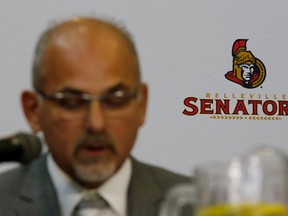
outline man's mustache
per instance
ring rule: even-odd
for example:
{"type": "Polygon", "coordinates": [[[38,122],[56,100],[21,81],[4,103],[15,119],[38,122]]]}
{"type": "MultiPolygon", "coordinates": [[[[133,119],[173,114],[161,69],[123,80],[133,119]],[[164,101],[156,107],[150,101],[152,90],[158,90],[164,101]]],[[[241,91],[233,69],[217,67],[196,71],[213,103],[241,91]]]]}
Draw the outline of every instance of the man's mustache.
{"type": "Polygon", "coordinates": [[[96,148],[94,149],[101,148],[108,148],[112,150],[113,152],[117,152],[116,151],[115,147],[111,139],[108,135],[104,134],[84,134],[86,135],[82,136],[76,146],[76,153],[79,149],[88,147],[91,148],[96,148]]]}

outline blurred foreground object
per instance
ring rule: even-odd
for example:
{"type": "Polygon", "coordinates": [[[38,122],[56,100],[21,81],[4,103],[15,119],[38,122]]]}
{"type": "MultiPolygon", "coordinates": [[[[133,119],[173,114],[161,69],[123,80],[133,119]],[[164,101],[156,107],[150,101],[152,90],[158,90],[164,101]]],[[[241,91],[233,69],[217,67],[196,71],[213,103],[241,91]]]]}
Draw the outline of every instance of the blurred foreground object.
{"type": "Polygon", "coordinates": [[[42,145],[40,139],[35,135],[27,133],[22,133],[22,132],[16,134],[0,140],[0,162],[16,161],[22,163],[28,163],[38,157],[41,153],[42,149],[42,145]]]}
{"type": "Polygon", "coordinates": [[[288,201],[288,178],[287,157],[284,151],[270,147],[259,147],[242,155],[231,158],[229,161],[208,163],[198,166],[195,170],[195,185],[180,185],[171,189],[162,205],[160,216],[178,216],[182,215],[182,208],[186,205],[192,205],[194,210],[194,215],[201,216],[272,216],[288,216],[288,211],[287,207],[288,201]]]}

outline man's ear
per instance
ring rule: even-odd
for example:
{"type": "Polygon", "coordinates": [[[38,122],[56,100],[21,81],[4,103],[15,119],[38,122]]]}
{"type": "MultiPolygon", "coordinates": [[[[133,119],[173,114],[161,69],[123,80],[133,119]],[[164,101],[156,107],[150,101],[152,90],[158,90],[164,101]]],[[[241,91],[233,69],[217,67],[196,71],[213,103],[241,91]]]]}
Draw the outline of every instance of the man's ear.
{"type": "Polygon", "coordinates": [[[41,127],[39,121],[39,102],[36,93],[29,91],[24,91],[21,96],[22,108],[26,118],[33,132],[37,132],[40,131],[41,127]]]}
{"type": "Polygon", "coordinates": [[[140,125],[143,125],[145,121],[147,109],[148,93],[148,88],[147,84],[143,83],[142,82],[140,89],[140,96],[141,94],[140,101],[141,99],[140,104],[140,114],[141,116],[140,121],[140,125]]]}

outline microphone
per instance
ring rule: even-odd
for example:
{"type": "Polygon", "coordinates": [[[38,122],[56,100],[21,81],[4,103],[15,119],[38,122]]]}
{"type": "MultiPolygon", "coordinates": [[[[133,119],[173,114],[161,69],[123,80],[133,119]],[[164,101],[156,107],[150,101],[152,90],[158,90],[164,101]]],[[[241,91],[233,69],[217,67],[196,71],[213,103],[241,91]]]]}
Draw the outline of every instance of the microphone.
{"type": "Polygon", "coordinates": [[[42,145],[40,139],[35,135],[28,133],[23,133],[21,132],[3,139],[0,139],[0,162],[17,161],[15,162],[25,163],[29,163],[40,155],[42,150],[42,145]]]}

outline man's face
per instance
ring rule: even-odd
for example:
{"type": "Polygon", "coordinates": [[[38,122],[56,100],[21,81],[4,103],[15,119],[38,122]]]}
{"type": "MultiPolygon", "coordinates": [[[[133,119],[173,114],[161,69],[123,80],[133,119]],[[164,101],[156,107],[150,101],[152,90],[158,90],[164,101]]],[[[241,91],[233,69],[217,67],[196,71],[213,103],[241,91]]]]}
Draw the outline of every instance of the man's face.
{"type": "Polygon", "coordinates": [[[42,91],[50,95],[61,91],[70,95],[85,93],[95,96],[105,95],[120,90],[131,93],[139,90],[139,97],[131,99],[120,107],[114,107],[110,104],[106,105],[96,100],[85,105],[86,108],[74,108],[74,101],[57,102],[52,100],[44,99],[39,104],[35,112],[38,119],[40,129],[44,132],[45,138],[54,159],[61,168],[79,183],[87,187],[93,187],[97,186],[113,174],[122,164],[128,156],[136,138],[138,128],[143,124],[146,110],[146,86],[138,82],[137,73],[138,67],[134,54],[123,38],[114,32],[108,30],[100,33],[83,26],[77,31],[65,31],[52,38],[45,53],[42,73],[43,83],[42,91]]]}
{"type": "Polygon", "coordinates": [[[254,72],[254,64],[242,64],[238,66],[241,68],[242,72],[242,76],[245,81],[248,82],[250,81],[254,72]]]}

